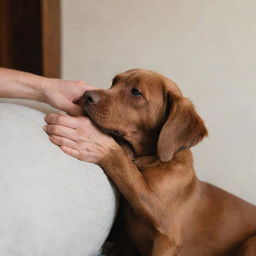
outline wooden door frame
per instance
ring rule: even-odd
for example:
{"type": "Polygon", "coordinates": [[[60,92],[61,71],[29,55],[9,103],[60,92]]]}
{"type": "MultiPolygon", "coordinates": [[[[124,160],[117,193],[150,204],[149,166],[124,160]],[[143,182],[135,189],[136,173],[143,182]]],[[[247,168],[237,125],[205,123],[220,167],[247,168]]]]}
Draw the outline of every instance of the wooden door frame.
{"type": "Polygon", "coordinates": [[[49,77],[61,77],[61,5],[60,0],[41,0],[41,5],[42,35],[42,75],[49,77]]]}
{"type": "Polygon", "coordinates": [[[61,76],[61,0],[24,0],[20,1],[14,0],[0,0],[0,66],[8,68],[17,69],[30,72],[49,77],[55,77],[57,78],[61,76]]]}

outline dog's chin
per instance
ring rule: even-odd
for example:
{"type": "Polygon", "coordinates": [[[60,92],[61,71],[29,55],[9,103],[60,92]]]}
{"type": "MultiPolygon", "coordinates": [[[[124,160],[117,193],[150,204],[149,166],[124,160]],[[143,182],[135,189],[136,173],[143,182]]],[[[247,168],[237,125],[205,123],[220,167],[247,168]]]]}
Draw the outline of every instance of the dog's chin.
{"type": "Polygon", "coordinates": [[[129,150],[131,152],[130,155],[134,155],[134,150],[131,144],[125,139],[124,138],[124,134],[121,132],[120,131],[107,128],[100,124],[99,123],[93,115],[88,111],[84,110],[84,116],[88,117],[96,127],[104,133],[109,135],[113,137],[117,143],[121,145],[125,145],[129,150]]]}
{"type": "Polygon", "coordinates": [[[96,118],[89,112],[85,110],[84,111],[84,116],[88,117],[98,129],[102,131],[102,132],[112,136],[117,137],[121,139],[123,138],[123,134],[119,131],[118,130],[110,129],[106,127],[99,123],[100,122],[96,120],[98,119],[96,118]]]}

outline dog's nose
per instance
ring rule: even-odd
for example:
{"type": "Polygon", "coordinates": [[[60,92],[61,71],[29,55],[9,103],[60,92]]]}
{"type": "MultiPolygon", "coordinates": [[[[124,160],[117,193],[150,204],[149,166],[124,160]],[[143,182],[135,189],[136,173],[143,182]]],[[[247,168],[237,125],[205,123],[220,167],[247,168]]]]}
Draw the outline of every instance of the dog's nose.
{"type": "Polygon", "coordinates": [[[98,95],[97,91],[87,91],[87,93],[86,91],[84,95],[85,103],[86,104],[97,104],[99,102],[100,98],[99,93],[98,95]]]}

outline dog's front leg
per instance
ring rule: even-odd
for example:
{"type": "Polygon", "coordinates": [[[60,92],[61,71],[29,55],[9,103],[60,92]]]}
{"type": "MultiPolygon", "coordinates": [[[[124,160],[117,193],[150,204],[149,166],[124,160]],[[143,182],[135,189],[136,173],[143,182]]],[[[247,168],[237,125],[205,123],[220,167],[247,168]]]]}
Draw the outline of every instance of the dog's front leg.
{"type": "Polygon", "coordinates": [[[238,250],[234,255],[235,256],[255,256],[256,254],[256,235],[253,236],[249,238],[245,241],[243,243],[238,250]]]}
{"type": "Polygon", "coordinates": [[[161,213],[161,207],[160,200],[150,187],[143,175],[122,149],[110,152],[107,157],[105,157],[103,161],[101,161],[100,165],[117,186],[119,190],[124,196],[129,204],[138,214],[142,216],[153,224],[156,228],[161,225],[162,218],[161,213]]]}
{"type": "Polygon", "coordinates": [[[156,237],[153,244],[153,248],[151,256],[177,256],[180,251],[180,247],[181,248],[175,241],[170,239],[169,237],[165,235],[160,234],[156,236],[156,237]]]}

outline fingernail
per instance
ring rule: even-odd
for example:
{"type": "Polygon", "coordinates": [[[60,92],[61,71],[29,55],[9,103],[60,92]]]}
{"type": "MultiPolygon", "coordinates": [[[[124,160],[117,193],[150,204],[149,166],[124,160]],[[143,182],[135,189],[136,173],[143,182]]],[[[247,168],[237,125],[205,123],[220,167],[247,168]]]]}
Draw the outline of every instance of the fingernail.
{"type": "Polygon", "coordinates": [[[47,126],[46,124],[43,128],[44,131],[47,131],[47,126]]]}

